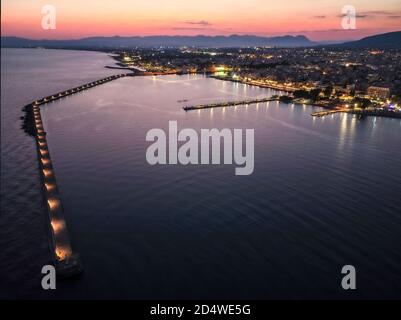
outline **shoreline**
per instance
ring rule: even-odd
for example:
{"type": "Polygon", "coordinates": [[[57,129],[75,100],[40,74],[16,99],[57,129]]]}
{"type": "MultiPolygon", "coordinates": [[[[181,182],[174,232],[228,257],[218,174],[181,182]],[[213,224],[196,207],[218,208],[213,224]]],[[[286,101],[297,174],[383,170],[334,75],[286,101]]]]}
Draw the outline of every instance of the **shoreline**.
{"type": "MultiPolygon", "coordinates": [[[[290,102],[281,101],[284,103],[291,104],[305,105],[315,107],[319,107],[328,110],[321,114],[317,113],[312,113],[311,116],[316,116],[320,117],[331,114],[336,113],[346,113],[353,114],[357,115],[361,117],[366,116],[371,116],[401,119],[401,113],[391,111],[383,110],[368,110],[342,109],[339,105],[333,106],[328,106],[323,104],[315,103],[298,102],[294,100],[290,102]]],[[[290,93],[294,92],[295,90],[292,91],[287,89],[279,89],[273,86],[269,85],[261,85],[246,81],[241,80],[229,79],[217,76],[209,76],[209,77],[217,80],[233,82],[238,83],[245,84],[262,88],[266,88],[278,91],[282,91],[290,93]]]]}
{"type": "Polygon", "coordinates": [[[254,86],[262,88],[266,88],[271,89],[278,91],[282,91],[290,93],[291,93],[297,90],[294,89],[275,87],[271,85],[263,84],[258,84],[247,81],[242,80],[238,80],[227,78],[229,79],[218,76],[209,76],[212,78],[219,80],[232,82],[237,83],[245,84],[254,86]]]}

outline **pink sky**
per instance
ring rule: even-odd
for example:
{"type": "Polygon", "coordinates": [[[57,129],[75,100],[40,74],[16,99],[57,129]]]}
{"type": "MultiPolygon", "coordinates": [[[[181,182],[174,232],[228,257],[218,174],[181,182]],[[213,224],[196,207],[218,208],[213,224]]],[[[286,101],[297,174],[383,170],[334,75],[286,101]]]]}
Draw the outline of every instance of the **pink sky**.
{"type": "Polygon", "coordinates": [[[1,19],[2,35],[8,35],[32,38],[62,39],[95,36],[174,35],[195,35],[199,34],[212,35],[247,34],[270,36],[289,34],[303,34],[313,40],[340,40],[357,39],[368,35],[401,30],[401,0],[345,0],[282,0],[278,1],[258,0],[93,0],[1,0],[1,19]],[[341,7],[350,3],[357,9],[357,30],[342,30],[341,25],[341,7]],[[56,9],[56,30],[43,30],[41,26],[42,15],[41,7],[51,3],[56,9]]]}

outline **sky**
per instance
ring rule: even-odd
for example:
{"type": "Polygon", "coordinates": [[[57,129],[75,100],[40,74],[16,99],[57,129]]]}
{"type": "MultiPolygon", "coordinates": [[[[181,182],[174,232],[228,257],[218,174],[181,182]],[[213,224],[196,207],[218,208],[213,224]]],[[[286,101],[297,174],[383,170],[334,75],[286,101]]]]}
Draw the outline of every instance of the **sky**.
{"type": "Polygon", "coordinates": [[[375,34],[401,30],[401,0],[282,0],[276,1],[262,0],[100,0],[1,0],[1,36],[16,36],[37,39],[73,39],[94,36],[196,35],[200,34],[208,35],[250,34],[264,36],[293,35],[304,35],[314,41],[336,41],[356,39],[375,34]],[[341,25],[342,17],[341,9],[345,5],[352,5],[356,10],[356,30],[344,30],[341,25]],[[55,9],[55,29],[42,29],[42,20],[45,15],[41,12],[43,5],[52,5],[55,9]]]}

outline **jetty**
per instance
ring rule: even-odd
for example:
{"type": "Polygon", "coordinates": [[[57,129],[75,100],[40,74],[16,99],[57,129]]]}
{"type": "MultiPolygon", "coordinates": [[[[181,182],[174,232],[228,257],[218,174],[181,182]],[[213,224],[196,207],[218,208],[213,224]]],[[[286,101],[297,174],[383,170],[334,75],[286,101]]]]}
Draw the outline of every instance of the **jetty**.
{"type": "Polygon", "coordinates": [[[70,241],[64,214],[64,210],[58,187],[46,137],[46,133],[44,128],[40,111],[40,106],[89,89],[120,78],[133,75],[125,73],[111,76],[47,96],[32,102],[25,107],[26,115],[24,121],[24,130],[35,137],[39,164],[39,169],[45,204],[46,206],[49,219],[49,227],[51,235],[51,244],[52,248],[54,265],[58,279],[74,276],[80,274],[83,270],[83,268],[79,254],[73,250],[70,241]]]}
{"type": "Polygon", "coordinates": [[[243,100],[220,102],[208,104],[204,104],[188,106],[183,107],[184,110],[187,111],[205,109],[216,108],[234,106],[241,105],[245,105],[261,103],[272,101],[278,101],[278,97],[267,97],[267,98],[243,100]]]}
{"type": "Polygon", "coordinates": [[[108,77],[95,81],[76,87],[60,92],[54,94],[49,96],[44,97],[33,102],[33,106],[34,105],[40,106],[40,105],[55,101],[60,99],[80,92],[103,84],[123,77],[130,76],[132,75],[130,74],[124,73],[126,74],[121,74],[115,75],[108,77]]]}
{"type": "Polygon", "coordinates": [[[332,115],[338,113],[344,112],[348,112],[350,110],[346,109],[336,109],[332,110],[328,110],[315,112],[311,113],[311,116],[316,117],[323,117],[328,115],[332,115]]]}

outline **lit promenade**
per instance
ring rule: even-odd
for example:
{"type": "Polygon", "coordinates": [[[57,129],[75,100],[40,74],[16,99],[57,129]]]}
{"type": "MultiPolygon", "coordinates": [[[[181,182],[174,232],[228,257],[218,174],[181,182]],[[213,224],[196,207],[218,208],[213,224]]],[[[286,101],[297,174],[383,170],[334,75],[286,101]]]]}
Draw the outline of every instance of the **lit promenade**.
{"type": "Polygon", "coordinates": [[[207,104],[188,106],[183,107],[184,111],[196,110],[205,109],[216,108],[234,106],[241,105],[245,105],[261,103],[278,100],[278,98],[276,97],[267,97],[269,98],[256,99],[252,99],[236,101],[230,101],[222,102],[207,104]]]}
{"type": "Polygon", "coordinates": [[[210,78],[214,78],[220,80],[233,82],[238,83],[265,88],[292,93],[300,89],[289,85],[280,84],[276,83],[262,81],[254,80],[236,79],[228,77],[218,76],[211,75],[210,78]]]}

